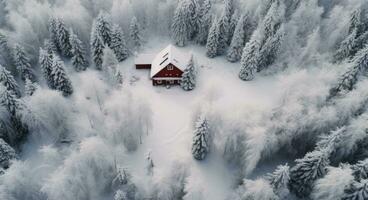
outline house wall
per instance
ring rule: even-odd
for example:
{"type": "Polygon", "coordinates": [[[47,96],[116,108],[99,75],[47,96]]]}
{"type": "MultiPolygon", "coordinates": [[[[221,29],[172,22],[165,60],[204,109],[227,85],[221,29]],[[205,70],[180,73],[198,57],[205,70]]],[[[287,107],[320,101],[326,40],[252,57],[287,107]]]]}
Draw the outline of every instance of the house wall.
{"type": "Polygon", "coordinates": [[[152,77],[155,78],[174,77],[180,77],[181,79],[183,72],[184,71],[182,71],[174,65],[170,64],[168,65],[155,75],[152,77]],[[170,65],[172,68],[172,70],[169,70],[170,65]]]}

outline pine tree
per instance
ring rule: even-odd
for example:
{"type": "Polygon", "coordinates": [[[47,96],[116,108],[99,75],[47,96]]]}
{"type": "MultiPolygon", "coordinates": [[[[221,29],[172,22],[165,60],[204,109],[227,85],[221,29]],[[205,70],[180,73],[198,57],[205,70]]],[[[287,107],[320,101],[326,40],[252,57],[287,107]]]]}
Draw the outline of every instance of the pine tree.
{"type": "Polygon", "coordinates": [[[58,51],[56,47],[53,42],[47,39],[44,41],[44,48],[47,52],[48,53],[52,55],[52,54],[57,52],[58,51]]]}
{"type": "Polygon", "coordinates": [[[141,30],[140,25],[136,17],[133,17],[131,21],[130,26],[129,33],[130,31],[130,37],[133,43],[133,47],[136,49],[140,49],[141,45],[142,45],[143,41],[141,34],[141,30]]]}
{"type": "Polygon", "coordinates": [[[116,191],[114,196],[114,200],[128,200],[127,196],[126,195],[124,191],[123,193],[123,191],[119,189],[119,190],[116,191]]]}
{"type": "Polygon", "coordinates": [[[192,56],[182,76],[181,86],[183,90],[187,91],[192,90],[195,88],[196,84],[196,78],[194,62],[193,60],[193,56],[192,56]]]}
{"type": "Polygon", "coordinates": [[[364,49],[360,50],[354,58],[352,63],[352,67],[349,68],[340,78],[335,86],[331,88],[330,93],[330,97],[332,97],[344,92],[349,91],[351,91],[354,87],[358,80],[358,77],[366,72],[368,67],[368,44],[364,49]]]}
{"type": "Polygon", "coordinates": [[[364,200],[368,199],[368,180],[366,179],[364,179],[359,182],[355,182],[350,185],[350,187],[345,190],[345,196],[341,199],[344,200],[364,200]]]}
{"type": "Polygon", "coordinates": [[[123,84],[123,76],[120,70],[117,70],[117,71],[115,75],[115,84],[116,88],[121,88],[123,84]]]}
{"type": "Polygon", "coordinates": [[[282,22],[282,16],[283,10],[281,9],[285,8],[282,6],[280,1],[277,0],[273,1],[273,2],[261,24],[261,28],[263,29],[263,33],[264,41],[266,41],[276,33],[280,27],[282,22]]]}
{"type": "Polygon", "coordinates": [[[20,105],[19,101],[13,91],[9,90],[8,90],[3,86],[1,86],[0,91],[0,105],[6,108],[9,113],[11,117],[15,118],[18,110],[19,110],[20,106],[20,105]]]}
{"type": "Polygon", "coordinates": [[[116,67],[118,63],[118,61],[114,53],[111,48],[107,47],[105,47],[103,54],[103,58],[102,69],[104,72],[108,72],[111,69],[115,69],[116,71],[116,67]]]}
{"type": "Polygon", "coordinates": [[[2,64],[12,66],[14,65],[13,55],[12,57],[11,53],[12,51],[10,46],[9,46],[7,37],[2,33],[0,31],[0,58],[4,58],[2,59],[6,62],[2,64]]]}
{"type": "Polygon", "coordinates": [[[100,12],[96,20],[95,25],[95,31],[97,32],[101,39],[104,44],[105,45],[109,46],[111,45],[111,41],[112,27],[110,20],[110,16],[103,12],[100,12]]]}
{"type": "Polygon", "coordinates": [[[208,57],[213,58],[217,56],[218,55],[219,41],[219,29],[217,19],[215,18],[209,31],[209,33],[206,46],[207,51],[206,54],[208,57]]]}
{"type": "Polygon", "coordinates": [[[16,45],[14,51],[14,58],[17,69],[20,74],[22,80],[25,81],[27,78],[34,81],[35,79],[35,75],[34,77],[33,71],[31,67],[30,61],[28,57],[25,52],[24,48],[22,46],[18,45],[16,45]]]}
{"type": "Polygon", "coordinates": [[[59,35],[58,31],[59,25],[59,20],[54,17],[51,17],[49,21],[49,25],[48,27],[50,35],[50,39],[52,43],[53,43],[57,50],[61,50],[61,47],[59,43],[59,35]]]}
{"type": "Polygon", "coordinates": [[[240,60],[242,55],[243,50],[245,45],[246,40],[245,42],[246,37],[245,32],[245,17],[243,14],[238,21],[233,36],[230,47],[228,51],[227,58],[228,61],[232,62],[236,62],[240,60]]]}
{"type": "Polygon", "coordinates": [[[287,199],[285,198],[289,195],[289,191],[288,186],[290,180],[289,171],[289,167],[286,163],[285,165],[282,165],[278,166],[276,170],[272,173],[268,174],[267,179],[270,183],[274,191],[274,193],[280,197],[280,199],[287,199]]]}
{"type": "Polygon", "coordinates": [[[32,80],[26,79],[25,84],[25,94],[28,96],[32,96],[37,89],[38,87],[37,83],[30,81],[32,80]]]}
{"type": "Polygon", "coordinates": [[[153,175],[153,170],[155,165],[154,164],[151,154],[151,152],[148,152],[146,158],[146,166],[147,174],[151,176],[153,175]]]}
{"type": "Polygon", "coordinates": [[[365,15],[362,11],[362,7],[360,7],[352,13],[350,20],[349,33],[347,37],[342,41],[334,56],[334,61],[336,62],[340,62],[344,60],[345,59],[350,59],[354,57],[358,51],[364,48],[365,44],[367,44],[368,36],[368,19],[366,19],[365,15]]]}
{"type": "Polygon", "coordinates": [[[70,96],[73,92],[73,90],[71,82],[65,71],[64,67],[64,63],[57,57],[59,56],[54,55],[53,58],[52,69],[51,76],[53,79],[55,85],[55,89],[61,91],[64,96],[70,96]]]}
{"type": "Polygon", "coordinates": [[[364,159],[366,160],[357,161],[359,162],[354,165],[352,165],[351,168],[353,170],[353,174],[356,180],[359,181],[363,180],[364,179],[368,179],[368,159],[364,159]]]}
{"type": "Polygon", "coordinates": [[[306,154],[302,159],[296,159],[296,164],[290,171],[290,189],[299,197],[305,197],[309,195],[312,190],[313,185],[315,180],[324,176],[326,173],[327,166],[329,165],[329,161],[328,157],[329,155],[326,151],[322,150],[316,150],[306,154]]]}
{"type": "Polygon", "coordinates": [[[189,18],[190,16],[189,22],[190,26],[189,31],[190,31],[189,35],[189,39],[192,40],[195,38],[197,33],[198,33],[199,25],[199,5],[198,0],[189,0],[188,2],[189,18]]]}
{"type": "Polygon", "coordinates": [[[246,44],[245,48],[244,48],[241,60],[241,69],[239,74],[239,78],[245,81],[249,81],[253,80],[256,72],[257,72],[259,55],[259,48],[260,50],[259,42],[256,40],[252,40],[246,44]]]}
{"type": "Polygon", "coordinates": [[[205,45],[207,41],[208,36],[210,27],[211,27],[211,22],[212,18],[211,11],[211,1],[209,0],[204,0],[202,4],[201,8],[199,12],[199,22],[198,31],[196,39],[196,42],[201,45],[205,45]]]}
{"type": "Polygon", "coordinates": [[[192,154],[194,158],[198,160],[202,160],[205,158],[209,151],[209,139],[210,135],[208,123],[207,119],[204,117],[200,117],[196,124],[196,126],[194,132],[192,147],[192,154]]]}
{"type": "Polygon", "coordinates": [[[95,24],[92,29],[91,36],[91,50],[92,58],[95,64],[96,68],[100,70],[102,69],[103,55],[104,45],[99,35],[96,31],[95,24]]]}
{"type": "Polygon", "coordinates": [[[8,144],[2,139],[0,137],[0,168],[6,169],[10,166],[11,162],[11,160],[16,159],[18,157],[15,150],[8,144]]]}
{"type": "Polygon", "coordinates": [[[128,56],[129,55],[124,34],[122,30],[118,25],[114,25],[112,29],[111,40],[112,40],[111,43],[110,47],[114,52],[119,62],[121,62],[125,60],[128,56]]]}
{"type": "Polygon", "coordinates": [[[70,41],[70,34],[66,26],[62,20],[60,19],[58,19],[58,25],[57,30],[58,42],[60,46],[60,49],[63,56],[70,57],[72,56],[72,47],[70,41]]]}
{"type": "Polygon", "coordinates": [[[76,34],[75,35],[71,29],[70,34],[70,42],[72,47],[71,51],[72,55],[72,59],[71,60],[74,67],[76,71],[83,71],[87,69],[88,63],[85,55],[86,53],[81,41],[78,38],[76,34]]]}
{"type": "Polygon", "coordinates": [[[49,88],[54,89],[55,89],[54,79],[53,78],[51,74],[52,70],[53,55],[54,53],[51,54],[41,48],[40,47],[39,57],[39,61],[41,69],[41,70],[49,88]]]}
{"type": "Polygon", "coordinates": [[[330,132],[330,134],[321,136],[316,146],[316,149],[321,150],[325,149],[328,154],[330,155],[334,154],[341,144],[343,137],[346,133],[346,127],[342,127],[330,132]]]}
{"type": "Polygon", "coordinates": [[[218,45],[217,53],[218,55],[222,55],[225,51],[229,40],[230,31],[229,33],[231,27],[230,26],[231,18],[233,10],[233,4],[232,0],[226,0],[224,1],[225,5],[224,9],[220,18],[218,21],[218,28],[219,32],[218,45]]]}
{"type": "Polygon", "coordinates": [[[258,65],[257,71],[261,71],[269,66],[273,64],[277,57],[281,47],[283,40],[285,34],[283,29],[279,29],[276,33],[267,39],[267,40],[262,47],[259,54],[258,65]]]}
{"type": "Polygon", "coordinates": [[[228,45],[230,45],[232,41],[233,36],[235,32],[236,27],[241,16],[239,14],[238,10],[234,10],[236,11],[232,14],[230,22],[229,34],[228,39],[228,45]]]}
{"type": "Polygon", "coordinates": [[[175,11],[172,24],[171,27],[172,36],[174,41],[176,45],[181,46],[179,47],[185,46],[192,33],[191,30],[192,26],[191,21],[190,4],[191,0],[183,0],[181,1],[180,1],[175,11]]]}
{"type": "Polygon", "coordinates": [[[13,91],[16,96],[19,97],[21,96],[18,84],[17,83],[14,78],[9,71],[5,69],[6,68],[0,65],[0,82],[4,85],[7,90],[9,90],[13,91]]]}

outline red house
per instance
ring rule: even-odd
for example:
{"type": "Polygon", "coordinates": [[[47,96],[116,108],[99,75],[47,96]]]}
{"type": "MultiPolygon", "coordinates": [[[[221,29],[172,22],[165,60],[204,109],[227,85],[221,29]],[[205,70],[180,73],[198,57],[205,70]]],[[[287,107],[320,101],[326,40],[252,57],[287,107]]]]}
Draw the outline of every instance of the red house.
{"type": "Polygon", "coordinates": [[[190,58],[189,54],[181,51],[177,48],[171,45],[169,45],[164,49],[156,55],[150,54],[141,54],[136,57],[135,62],[136,69],[150,69],[150,77],[154,86],[159,85],[177,85],[181,83],[182,75],[190,58]]]}

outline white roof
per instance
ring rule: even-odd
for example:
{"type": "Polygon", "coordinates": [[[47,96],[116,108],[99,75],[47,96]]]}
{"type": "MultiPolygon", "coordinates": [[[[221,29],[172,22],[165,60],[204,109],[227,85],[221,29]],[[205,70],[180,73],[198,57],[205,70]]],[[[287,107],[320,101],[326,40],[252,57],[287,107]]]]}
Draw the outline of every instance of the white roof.
{"type": "Polygon", "coordinates": [[[151,71],[151,75],[150,73],[151,78],[159,72],[169,64],[171,63],[181,70],[184,71],[188,62],[190,58],[190,54],[183,52],[179,49],[178,48],[173,46],[174,45],[169,45],[159,53],[155,57],[152,62],[151,71]]]}
{"type": "Polygon", "coordinates": [[[155,54],[139,54],[135,59],[135,65],[143,65],[152,64],[153,59],[155,58],[155,54]]]}

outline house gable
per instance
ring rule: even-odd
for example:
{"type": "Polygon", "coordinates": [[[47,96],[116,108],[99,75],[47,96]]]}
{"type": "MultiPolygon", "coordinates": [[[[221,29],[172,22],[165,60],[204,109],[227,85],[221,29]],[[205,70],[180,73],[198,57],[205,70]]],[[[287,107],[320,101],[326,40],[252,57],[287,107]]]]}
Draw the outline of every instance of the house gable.
{"type": "Polygon", "coordinates": [[[158,72],[154,75],[153,76],[152,78],[181,78],[183,73],[183,71],[174,65],[170,63],[165,67],[163,68],[158,72]]]}

